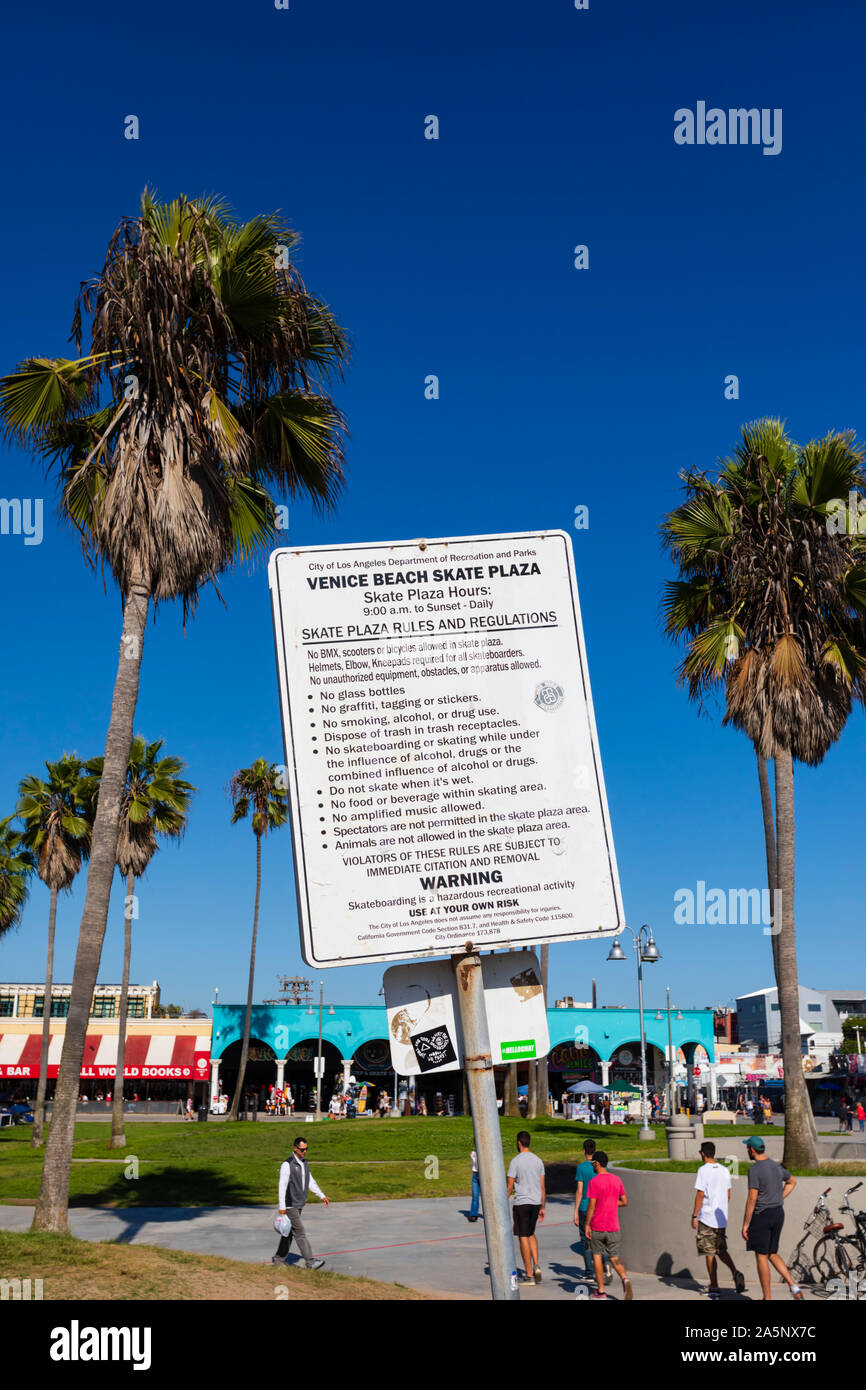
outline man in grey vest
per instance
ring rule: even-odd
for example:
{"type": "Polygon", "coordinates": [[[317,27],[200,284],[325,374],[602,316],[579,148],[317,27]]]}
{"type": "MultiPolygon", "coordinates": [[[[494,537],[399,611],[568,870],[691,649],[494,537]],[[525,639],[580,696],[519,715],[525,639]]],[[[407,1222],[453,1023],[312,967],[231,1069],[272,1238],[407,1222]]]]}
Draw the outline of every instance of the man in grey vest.
{"type": "Polygon", "coordinates": [[[280,1216],[286,1216],[290,1223],[289,1233],[281,1236],[277,1252],[272,1258],[272,1263],[287,1263],[288,1253],[293,1237],[299,1247],[305,1266],[310,1269],[318,1269],[324,1265],[325,1260],[315,1258],[302,1222],[302,1212],[310,1190],[323,1201],[326,1208],[331,1204],[312,1176],[306,1159],[307,1143],[302,1136],[294,1140],[292,1156],[281,1164],[279,1179],[278,1202],[280,1216]]]}

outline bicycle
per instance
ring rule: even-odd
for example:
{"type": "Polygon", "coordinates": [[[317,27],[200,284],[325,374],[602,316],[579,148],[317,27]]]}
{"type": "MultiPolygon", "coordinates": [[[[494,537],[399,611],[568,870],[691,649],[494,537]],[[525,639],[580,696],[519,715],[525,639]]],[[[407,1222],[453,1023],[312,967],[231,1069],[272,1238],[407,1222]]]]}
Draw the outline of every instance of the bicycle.
{"type": "Polygon", "coordinates": [[[844,1238],[847,1242],[856,1247],[858,1253],[857,1264],[858,1270],[866,1264],[866,1211],[856,1211],[850,1204],[849,1197],[863,1186],[862,1180],[846,1191],[840,1209],[840,1214],[850,1215],[854,1224],[855,1233],[844,1238]]]}
{"type": "Polygon", "coordinates": [[[834,1277],[841,1277],[847,1280],[848,1276],[854,1274],[863,1257],[858,1240],[852,1236],[843,1237],[838,1233],[844,1229],[844,1221],[832,1221],[830,1212],[824,1202],[831,1189],[827,1188],[818,1200],[808,1223],[814,1228],[820,1224],[821,1234],[815,1245],[812,1256],[812,1268],[815,1273],[815,1281],[824,1284],[834,1277]]]}

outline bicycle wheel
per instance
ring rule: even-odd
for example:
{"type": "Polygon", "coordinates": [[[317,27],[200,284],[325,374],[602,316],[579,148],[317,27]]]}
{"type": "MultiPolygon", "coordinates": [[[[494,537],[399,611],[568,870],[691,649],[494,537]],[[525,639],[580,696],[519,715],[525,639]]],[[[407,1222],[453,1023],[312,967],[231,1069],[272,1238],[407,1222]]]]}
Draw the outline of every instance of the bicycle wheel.
{"type": "Polygon", "coordinates": [[[861,1244],[857,1237],[852,1234],[841,1239],[845,1250],[846,1256],[850,1263],[850,1271],[859,1275],[858,1283],[863,1284],[863,1272],[866,1267],[866,1258],[861,1244]]]}
{"type": "Polygon", "coordinates": [[[828,1235],[817,1242],[814,1249],[812,1259],[813,1272],[816,1282],[824,1284],[835,1278],[846,1278],[854,1271],[856,1264],[853,1254],[853,1250],[849,1253],[844,1240],[836,1241],[828,1235]]]}

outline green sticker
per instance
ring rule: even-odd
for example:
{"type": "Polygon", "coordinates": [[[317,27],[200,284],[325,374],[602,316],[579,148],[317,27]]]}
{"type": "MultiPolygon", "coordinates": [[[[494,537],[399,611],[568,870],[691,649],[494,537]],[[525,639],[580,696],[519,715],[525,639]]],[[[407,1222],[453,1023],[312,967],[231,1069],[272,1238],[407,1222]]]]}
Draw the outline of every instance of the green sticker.
{"type": "Polygon", "coordinates": [[[535,1040],[521,1040],[501,1044],[501,1059],[507,1062],[528,1058],[535,1058],[536,1048],[535,1040]]]}

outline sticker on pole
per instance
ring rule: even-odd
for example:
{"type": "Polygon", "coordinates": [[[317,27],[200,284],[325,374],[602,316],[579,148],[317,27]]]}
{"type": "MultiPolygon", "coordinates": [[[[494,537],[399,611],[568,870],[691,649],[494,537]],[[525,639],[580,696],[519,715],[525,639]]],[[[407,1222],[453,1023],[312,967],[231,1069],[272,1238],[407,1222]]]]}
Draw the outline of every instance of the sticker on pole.
{"type": "Polygon", "coordinates": [[[437,1070],[449,1069],[455,1064],[459,1065],[457,1056],[452,1039],[447,1027],[443,1026],[439,1028],[429,1029],[411,1034],[411,1044],[418,1062],[419,1072],[424,1073],[437,1070]]]}
{"type": "Polygon", "coordinates": [[[445,955],[466,948],[517,948],[538,942],[596,937],[621,930],[623,911],[590,690],[570,539],[564,531],[276,550],[269,565],[302,952],[308,965],[323,967],[445,955]]]}

